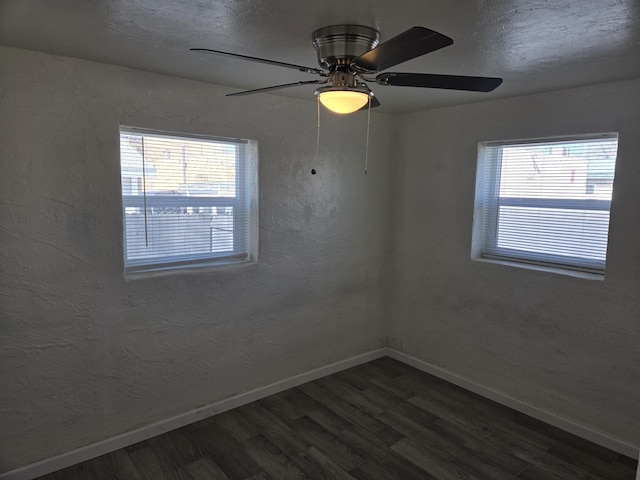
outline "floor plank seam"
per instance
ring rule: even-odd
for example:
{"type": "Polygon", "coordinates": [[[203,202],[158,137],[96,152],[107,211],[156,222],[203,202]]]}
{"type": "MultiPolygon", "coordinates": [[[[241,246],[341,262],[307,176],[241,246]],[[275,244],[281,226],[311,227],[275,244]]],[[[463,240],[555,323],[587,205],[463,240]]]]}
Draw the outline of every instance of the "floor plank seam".
{"type": "Polygon", "coordinates": [[[532,465],[529,463],[527,463],[514,477],[515,479],[519,478],[522,473],[528,468],[532,465]]]}

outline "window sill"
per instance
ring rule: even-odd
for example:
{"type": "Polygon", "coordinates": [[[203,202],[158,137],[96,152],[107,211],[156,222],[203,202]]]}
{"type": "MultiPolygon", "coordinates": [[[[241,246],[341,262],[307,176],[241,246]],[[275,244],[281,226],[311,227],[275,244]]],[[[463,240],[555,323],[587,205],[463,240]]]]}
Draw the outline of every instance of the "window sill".
{"type": "Polygon", "coordinates": [[[513,267],[562,275],[589,280],[604,281],[604,274],[580,271],[544,265],[539,265],[528,263],[497,259],[477,257],[479,258],[472,257],[473,261],[496,264],[513,267]]]}
{"type": "Polygon", "coordinates": [[[230,260],[222,262],[209,262],[193,265],[181,265],[172,267],[152,268],[145,270],[130,272],[125,272],[125,281],[151,278],[186,274],[190,275],[235,270],[249,266],[258,264],[257,260],[249,260],[243,259],[241,260],[230,260]]]}

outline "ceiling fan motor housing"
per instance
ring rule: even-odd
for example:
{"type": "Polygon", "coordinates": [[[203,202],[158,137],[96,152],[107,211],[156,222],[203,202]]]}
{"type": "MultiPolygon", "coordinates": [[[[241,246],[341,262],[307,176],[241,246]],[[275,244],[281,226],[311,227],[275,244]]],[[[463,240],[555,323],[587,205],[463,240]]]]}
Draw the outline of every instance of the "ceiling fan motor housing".
{"type": "Polygon", "coordinates": [[[333,71],[339,66],[347,66],[356,58],[376,47],[379,43],[380,35],[378,31],[372,28],[358,25],[335,25],[322,28],[313,32],[312,37],[313,44],[317,52],[318,62],[323,68],[333,71]]]}

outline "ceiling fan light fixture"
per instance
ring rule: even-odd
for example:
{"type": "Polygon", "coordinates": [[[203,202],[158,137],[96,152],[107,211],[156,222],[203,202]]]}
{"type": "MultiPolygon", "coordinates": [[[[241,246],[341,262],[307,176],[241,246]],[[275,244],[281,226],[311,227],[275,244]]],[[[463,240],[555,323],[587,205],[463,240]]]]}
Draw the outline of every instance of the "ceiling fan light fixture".
{"type": "Polygon", "coordinates": [[[369,98],[373,96],[373,92],[365,88],[359,87],[330,86],[316,89],[315,94],[326,108],[335,113],[342,114],[349,114],[359,110],[368,103],[369,98]]]}
{"type": "Polygon", "coordinates": [[[366,105],[370,96],[363,92],[344,90],[336,90],[319,93],[319,100],[326,108],[335,113],[342,114],[349,114],[358,110],[366,105]]]}

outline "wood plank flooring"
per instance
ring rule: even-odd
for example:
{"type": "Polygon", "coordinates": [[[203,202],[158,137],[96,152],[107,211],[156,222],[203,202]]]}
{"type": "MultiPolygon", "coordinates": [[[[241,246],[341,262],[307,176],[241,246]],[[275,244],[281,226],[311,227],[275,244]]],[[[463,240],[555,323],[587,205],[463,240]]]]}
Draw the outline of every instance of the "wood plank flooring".
{"type": "Polygon", "coordinates": [[[45,476],[40,480],[257,480],[262,479],[413,480],[634,480],[637,462],[478,396],[389,358],[383,358],[303,385],[109,454],[45,476]]]}

